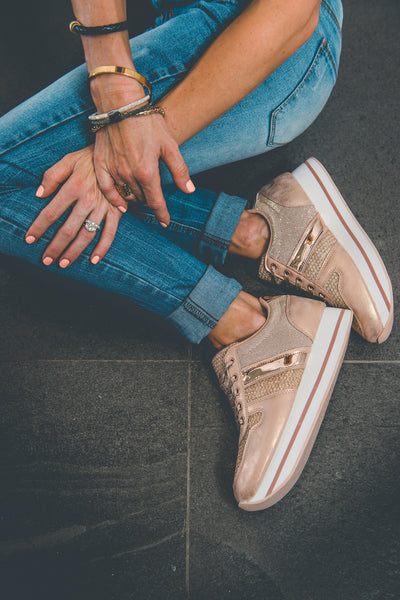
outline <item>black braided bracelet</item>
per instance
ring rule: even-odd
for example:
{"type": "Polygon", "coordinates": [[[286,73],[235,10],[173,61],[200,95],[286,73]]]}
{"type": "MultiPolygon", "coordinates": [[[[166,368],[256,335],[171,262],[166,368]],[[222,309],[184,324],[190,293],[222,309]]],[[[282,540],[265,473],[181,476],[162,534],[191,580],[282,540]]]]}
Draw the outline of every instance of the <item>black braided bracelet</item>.
{"type": "Polygon", "coordinates": [[[69,26],[70,32],[83,35],[100,35],[123,31],[128,29],[128,22],[126,21],[100,26],[87,27],[83,25],[79,21],[75,20],[70,23],[69,26]]]}

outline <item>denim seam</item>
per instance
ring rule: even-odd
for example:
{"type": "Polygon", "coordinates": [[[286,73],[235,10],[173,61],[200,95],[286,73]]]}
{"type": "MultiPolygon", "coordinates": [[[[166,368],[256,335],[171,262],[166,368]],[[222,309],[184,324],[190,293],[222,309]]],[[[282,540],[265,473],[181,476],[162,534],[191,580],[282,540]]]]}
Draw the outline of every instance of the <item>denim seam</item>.
{"type": "Polygon", "coordinates": [[[313,72],[314,72],[320,58],[325,51],[329,57],[329,62],[331,62],[331,56],[327,51],[327,43],[326,38],[322,35],[322,39],[311,64],[300,82],[296,87],[289,95],[271,114],[271,127],[266,146],[274,144],[273,140],[276,132],[276,121],[277,115],[285,109],[289,102],[296,98],[297,95],[302,91],[313,72]]]}
{"type": "Polygon", "coordinates": [[[206,241],[209,242],[211,246],[212,245],[219,248],[224,250],[228,248],[230,244],[230,241],[225,240],[207,232],[204,232],[201,238],[202,243],[206,241]]]}
{"type": "MultiPolygon", "coordinates": [[[[171,220],[168,229],[172,230],[172,231],[186,234],[196,238],[200,236],[201,232],[200,230],[185,224],[183,224],[177,221],[171,220]]],[[[147,215],[141,222],[152,225],[153,224],[158,224],[158,220],[150,215],[147,215]]],[[[137,217],[140,219],[140,216],[137,217]]]]}
{"type": "Polygon", "coordinates": [[[340,24],[335,14],[332,9],[326,1],[327,0],[322,0],[322,5],[326,10],[329,14],[334,22],[335,25],[338,30],[339,33],[341,33],[341,29],[340,24]]]}
{"type": "Polygon", "coordinates": [[[215,327],[218,321],[211,316],[200,306],[195,302],[188,296],[184,301],[181,306],[190,314],[194,316],[201,322],[211,328],[215,327]]]}
{"type": "Polygon", "coordinates": [[[82,115],[86,113],[90,113],[92,109],[89,108],[58,122],[41,130],[30,137],[25,138],[14,145],[8,148],[3,152],[0,153],[0,157],[16,148],[21,145],[32,140],[46,132],[50,131],[54,128],[73,120],[82,115]]]}
{"type": "MultiPolygon", "coordinates": [[[[203,240],[207,241],[207,236],[212,236],[212,234],[208,234],[206,231],[207,226],[210,219],[213,213],[215,207],[218,200],[219,196],[217,193],[214,202],[202,229],[195,249],[197,255],[200,251],[200,247],[203,241],[203,240]]],[[[212,241],[211,238],[210,241],[212,241]]]]}
{"type": "MultiPolygon", "coordinates": [[[[182,302],[181,298],[175,296],[153,284],[144,279],[134,275],[135,279],[136,279],[151,286],[151,287],[172,298],[177,301],[180,305],[182,302]]],[[[102,260],[103,264],[113,268],[113,269],[126,275],[128,273],[132,277],[134,276],[130,274],[125,270],[111,261],[105,256],[102,260]]],[[[18,224],[5,217],[1,217],[0,221],[4,221],[14,226],[18,230],[24,234],[25,230],[18,224]]],[[[90,261],[91,253],[87,252],[85,248],[82,252],[80,256],[85,257],[90,261]]],[[[45,236],[47,234],[43,234],[40,238],[41,241],[50,242],[53,238],[45,236]]]]}

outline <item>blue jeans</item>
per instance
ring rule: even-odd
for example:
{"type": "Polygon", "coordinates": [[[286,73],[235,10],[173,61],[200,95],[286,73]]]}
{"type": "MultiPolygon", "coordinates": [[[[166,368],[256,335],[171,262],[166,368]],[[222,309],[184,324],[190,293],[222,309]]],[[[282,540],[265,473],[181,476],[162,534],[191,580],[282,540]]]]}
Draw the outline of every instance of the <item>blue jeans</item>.
{"type": "MultiPolygon", "coordinates": [[[[19,257],[41,267],[127,297],[137,304],[170,321],[192,342],[199,342],[212,330],[242,288],[238,282],[219,273],[213,266],[224,263],[231,238],[246,204],[244,199],[199,189],[189,196],[172,185],[169,171],[161,164],[163,188],[172,223],[165,231],[145,207],[123,216],[111,249],[97,266],[88,261],[98,236],[69,268],[61,271],[56,263],[45,268],[41,261],[44,250],[67,215],[52,226],[38,242],[28,246],[24,240],[26,231],[48,200],[37,200],[35,193],[44,171],[69,152],[75,151],[93,142],[87,126],[87,116],[95,110],[86,83],[86,66],[82,65],[0,118],[0,252],[19,257]]],[[[340,0],[322,0],[319,25],[311,39],[246,98],[204,130],[182,145],[181,150],[191,174],[226,163],[255,155],[287,143],[307,128],[318,115],[328,98],[336,80],[341,46],[342,9],[340,0]]],[[[206,48],[231,21],[249,4],[249,0],[202,0],[198,2],[153,0],[160,12],[156,27],[131,40],[132,54],[136,68],[151,81],[155,99],[160,98],[180,81],[206,48]]]]}

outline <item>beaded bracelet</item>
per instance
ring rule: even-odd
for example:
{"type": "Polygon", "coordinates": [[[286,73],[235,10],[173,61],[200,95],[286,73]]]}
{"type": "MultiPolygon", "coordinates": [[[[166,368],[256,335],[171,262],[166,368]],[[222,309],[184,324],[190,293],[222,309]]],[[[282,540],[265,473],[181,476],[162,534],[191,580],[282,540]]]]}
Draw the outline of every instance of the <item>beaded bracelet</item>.
{"type": "Polygon", "coordinates": [[[69,29],[72,33],[84,35],[102,35],[116,32],[123,31],[128,29],[128,22],[126,21],[104,25],[105,26],[95,26],[87,27],[83,25],[80,21],[76,20],[69,23],[69,29]]]}
{"type": "Polygon", "coordinates": [[[144,76],[129,68],[120,66],[105,66],[99,66],[92,70],[88,74],[88,81],[102,74],[120,74],[136,80],[146,89],[148,94],[151,96],[152,92],[152,86],[144,76]]]}
{"type": "Polygon", "coordinates": [[[116,123],[121,121],[130,117],[136,117],[145,116],[153,114],[160,114],[165,118],[165,110],[162,108],[154,105],[150,105],[149,107],[142,108],[138,108],[129,112],[122,114],[116,109],[107,114],[113,113],[112,115],[107,121],[101,122],[90,122],[90,131],[93,133],[97,133],[101,129],[108,125],[116,123]]]}

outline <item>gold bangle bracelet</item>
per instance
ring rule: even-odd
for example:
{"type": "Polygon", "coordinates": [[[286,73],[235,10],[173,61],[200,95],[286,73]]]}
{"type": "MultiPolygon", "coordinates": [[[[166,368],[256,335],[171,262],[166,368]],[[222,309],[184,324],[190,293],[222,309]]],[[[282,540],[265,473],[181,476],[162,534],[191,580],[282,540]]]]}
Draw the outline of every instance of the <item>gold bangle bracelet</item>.
{"type": "Polygon", "coordinates": [[[145,77],[133,70],[129,68],[120,66],[99,66],[92,70],[88,74],[88,80],[92,79],[97,76],[103,74],[120,74],[136,80],[145,88],[147,89],[149,95],[153,94],[152,93],[152,86],[145,77]]]}

